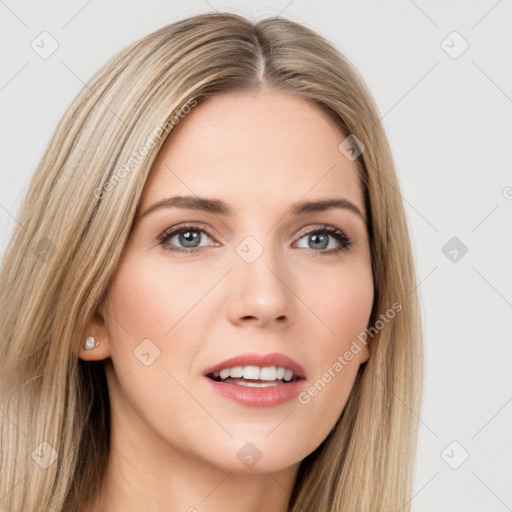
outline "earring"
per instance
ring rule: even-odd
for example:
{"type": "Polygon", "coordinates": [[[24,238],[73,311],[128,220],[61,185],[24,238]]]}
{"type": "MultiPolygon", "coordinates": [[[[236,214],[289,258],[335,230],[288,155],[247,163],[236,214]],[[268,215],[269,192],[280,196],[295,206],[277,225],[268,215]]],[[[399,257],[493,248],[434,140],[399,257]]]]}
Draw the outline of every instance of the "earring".
{"type": "Polygon", "coordinates": [[[88,336],[86,340],[84,346],[85,350],[90,350],[99,345],[99,342],[95,340],[95,338],[91,336],[88,336]]]}

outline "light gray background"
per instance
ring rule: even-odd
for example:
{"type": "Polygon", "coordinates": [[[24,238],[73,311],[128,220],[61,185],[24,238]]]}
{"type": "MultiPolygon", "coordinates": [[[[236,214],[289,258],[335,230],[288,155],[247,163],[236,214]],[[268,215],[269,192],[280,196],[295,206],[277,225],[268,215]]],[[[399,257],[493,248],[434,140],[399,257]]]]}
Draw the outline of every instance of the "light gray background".
{"type": "Polygon", "coordinates": [[[293,0],[253,2],[193,1],[184,6],[175,0],[123,1],[102,2],[98,0],[48,1],[0,0],[0,102],[1,106],[0,243],[2,254],[15,223],[19,205],[36,165],[66,107],[93,73],[112,55],[136,39],[183,16],[219,9],[257,17],[280,14],[307,25],[329,39],[352,60],[367,82],[381,112],[393,150],[413,238],[425,322],[426,376],[413,504],[416,512],[497,512],[512,510],[512,323],[511,249],[512,177],[511,167],[512,117],[512,1],[445,2],[421,0],[338,2],[293,0]],[[51,56],[44,60],[30,46],[43,30],[49,32],[60,46],[51,56]],[[441,250],[453,236],[469,249],[465,256],[456,246],[441,250]]]}

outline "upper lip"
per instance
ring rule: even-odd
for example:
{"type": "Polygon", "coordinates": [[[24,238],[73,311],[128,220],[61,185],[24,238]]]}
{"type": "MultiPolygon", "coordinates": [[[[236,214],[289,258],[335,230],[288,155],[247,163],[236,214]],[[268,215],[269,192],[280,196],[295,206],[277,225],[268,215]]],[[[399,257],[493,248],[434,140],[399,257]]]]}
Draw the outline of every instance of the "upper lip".
{"type": "Polygon", "coordinates": [[[245,366],[252,365],[262,367],[272,367],[270,366],[283,367],[293,371],[294,376],[298,378],[306,378],[306,373],[303,367],[298,363],[286,355],[279,353],[269,353],[265,354],[253,353],[244,353],[216,364],[208,368],[204,371],[204,375],[212,374],[226,368],[232,368],[238,366],[245,366]]]}

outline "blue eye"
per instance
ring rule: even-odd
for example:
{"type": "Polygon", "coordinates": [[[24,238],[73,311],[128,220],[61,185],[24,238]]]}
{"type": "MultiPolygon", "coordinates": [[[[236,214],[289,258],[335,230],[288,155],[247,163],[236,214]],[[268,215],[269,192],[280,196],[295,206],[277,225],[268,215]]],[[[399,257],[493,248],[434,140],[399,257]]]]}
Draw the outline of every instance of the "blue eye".
{"type": "Polygon", "coordinates": [[[337,253],[344,250],[348,250],[353,242],[344,232],[332,226],[326,225],[309,232],[300,238],[298,244],[301,240],[305,240],[306,246],[300,246],[322,253],[337,253]]]}
{"type": "Polygon", "coordinates": [[[166,250],[178,252],[197,252],[197,249],[211,244],[212,240],[206,229],[193,226],[182,226],[177,228],[173,228],[163,234],[160,238],[160,242],[166,250]],[[205,242],[205,238],[210,240],[205,242]]]}

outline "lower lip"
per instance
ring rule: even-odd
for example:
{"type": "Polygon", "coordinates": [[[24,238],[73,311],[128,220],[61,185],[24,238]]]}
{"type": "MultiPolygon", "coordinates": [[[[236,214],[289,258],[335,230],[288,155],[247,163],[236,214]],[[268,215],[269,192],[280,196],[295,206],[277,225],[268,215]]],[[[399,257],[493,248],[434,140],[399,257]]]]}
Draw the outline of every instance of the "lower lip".
{"type": "Polygon", "coordinates": [[[294,382],[261,388],[249,387],[233,384],[215,381],[205,376],[208,385],[216,392],[224,397],[243,405],[254,407],[272,407],[293,399],[300,393],[305,383],[305,379],[300,379],[294,382]]]}

